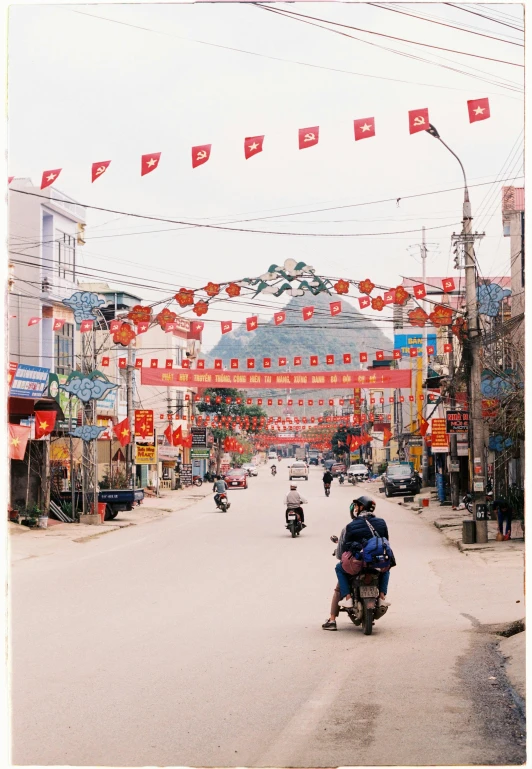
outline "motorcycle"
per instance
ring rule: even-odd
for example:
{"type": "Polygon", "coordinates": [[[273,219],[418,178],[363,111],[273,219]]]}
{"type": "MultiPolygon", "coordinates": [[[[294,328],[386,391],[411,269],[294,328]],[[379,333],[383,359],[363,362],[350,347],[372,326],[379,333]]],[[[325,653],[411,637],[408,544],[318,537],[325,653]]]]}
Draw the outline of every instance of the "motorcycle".
{"type": "Polygon", "coordinates": [[[324,484],[324,485],[325,494],[328,498],[330,495],[331,484],[324,484]]]}
{"type": "Polygon", "coordinates": [[[292,539],[299,535],[302,529],[301,519],[299,513],[296,509],[287,509],[287,516],[288,522],[286,527],[291,533],[292,539]]]}
{"type": "MultiPolygon", "coordinates": [[[[374,622],[382,617],[388,611],[388,607],[378,604],[379,592],[379,572],[369,568],[364,570],[358,575],[349,577],[351,589],[351,595],[353,602],[353,608],[338,607],[340,611],[345,611],[355,626],[363,626],[364,635],[371,635],[374,622]]],[[[337,544],[339,538],[331,535],[331,541],[337,544]]]]}
{"type": "Polygon", "coordinates": [[[202,478],[199,476],[193,476],[193,485],[198,486],[196,487],[201,487],[203,482],[202,478]]]}
{"type": "Polygon", "coordinates": [[[277,471],[275,466],[272,466],[271,471],[272,476],[275,476],[277,471]]]}
{"type": "Polygon", "coordinates": [[[230,503],[225,493],[220,493],[215,501],[218,509],[225,513],[230,508],[230,503]]]}

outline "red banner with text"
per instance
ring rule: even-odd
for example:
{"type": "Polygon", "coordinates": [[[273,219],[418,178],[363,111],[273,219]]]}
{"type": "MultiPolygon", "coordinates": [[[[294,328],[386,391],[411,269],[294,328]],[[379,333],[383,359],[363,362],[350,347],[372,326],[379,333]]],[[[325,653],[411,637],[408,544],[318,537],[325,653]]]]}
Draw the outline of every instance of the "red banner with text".
{"type": "Polygon", "coordinates": [[[227,371],[190,369],[184,370],[157,368],[141,368],[141,384],[159,386],[190,386],[204,388],[237,388],[245,390],[255,388],[330,389],[344,388],[349,389],[358,388],[411,389],[411,370],[385,370],[296,373],[231,372],[227,371]]]}

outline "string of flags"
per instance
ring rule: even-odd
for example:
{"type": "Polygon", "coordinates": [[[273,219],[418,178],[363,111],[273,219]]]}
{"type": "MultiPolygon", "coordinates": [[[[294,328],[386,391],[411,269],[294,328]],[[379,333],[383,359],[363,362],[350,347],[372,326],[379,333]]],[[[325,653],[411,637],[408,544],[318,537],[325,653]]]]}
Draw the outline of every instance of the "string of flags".
{"type": "MultiPolygon", "coordinates": [[[[491,117],[489,98],[479,98],[467,101],[468,118],[470,123],[486,120],[491,117]]],[[[411,135],[430,129],[429,112],[428,107],[408,111],[408,130],[411,135]]],[[[354,142],[377,136],[376,119],[371,117],[353,119],[354,142]]],[[[298,148],[301,150],[316,146],[320,140],[320,125],[298,129],[297,136],[298,148]]],[[[193,170],[210,161],[213,145],[209,143],[191,146],[191,164],[193,170]]],[[[248,160],[264,151],[265,135],[257,135],[244,138],[243,149],[244,159],[248,160]]],[[[160,151],[140,155],[140,175],[143,177],[157,170],[161,162],[162,152],[160,151]]],[[[92,163],[91,168],[91,182],[93,183],[106,174],[113,160],[103,160],[92,163]]],[[[47,169],[42,173],[41,189],[45,189],[55,183],[62,172],[62,168],[47,169]]],[[[10,176],[8,180],[8,185],[16,177],[10,176]]]]}
{"type": "MultiPolygon", "coordinates": [[[[350,353],[344,353],[340,356],[332,354],[325,355],[325,364],[329,366],[338,364],[351,365],[355,356],[350,353]]],[[[375,361],[400,360],[404,357],[401,349],[394,349],[391,353],[381,350],[374,351],[375,361]]],[[[239,359],[231,358],[227,367],[222,359],[215,359],[213,363],[214,370],[240,370],[241,364],[239,359]]],[[[281,368],[291,365],[298,367],[303,365],[304,356],[294,356],[291,361],[287,356],[279,356],[277,360],[277,366],[281,368]]],[[[157,368],[173,369],[175,364],[173,359],[165,359],[164,366],[160,366],[159,358],[150,358],[149,363],[150,368],[157,368]]],[[[261,364],[261,359],[247,358],[244,366],[251,371],[261,364]]],[[[269,369],[276,364],[274,359],[265,356],[262,360],[262,369],[269,369]]],[[[411,359],[422,356],[422,350],[418,347],[410,347],[408,355],[411,359]]],[[[320,355],[309,355],[309,363],[312,368],[320,365],[320,355]]],[[[372,354],[364,351],[359,353],[358,358],[360,363],[367,363],[372,354]]],[[[426,352],[428,356],[433,356],[438,354],[436,345],[426,345],[426,352]]],[[[111,366],[111,356],[102,356],[101,363],[102,368],[111,366]]],[[[444,355],[453,351],[453,344],[447,341],[442,347],[444,355]]],[[[127,357],[118,357],[118,367],[123,369],[127,368],[127,357]]],[[[144,358],[137,357],[134,364],[136,368],[144,368],[144,358]]],[[[206,361],[202,359],[197,359],[196,364],[197,369],[206,369],[206,361]]],[[[192,367],[191,360],[183,359],[181,363],[181,368],[188,369],[192,367]]]]}

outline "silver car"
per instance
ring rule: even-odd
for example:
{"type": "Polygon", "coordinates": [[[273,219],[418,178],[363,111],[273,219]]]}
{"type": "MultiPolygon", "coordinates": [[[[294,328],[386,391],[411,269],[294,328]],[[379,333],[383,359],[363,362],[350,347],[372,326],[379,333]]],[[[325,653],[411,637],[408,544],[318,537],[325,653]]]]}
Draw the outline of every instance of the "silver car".
{"type": "Polygon", "coordinates": [[[248,476],[257,476],[258,474],[258,469],[256,465],[252,463],[245,463],[242,467],[242,469],[246,471],[248,474],[248,476]]]}

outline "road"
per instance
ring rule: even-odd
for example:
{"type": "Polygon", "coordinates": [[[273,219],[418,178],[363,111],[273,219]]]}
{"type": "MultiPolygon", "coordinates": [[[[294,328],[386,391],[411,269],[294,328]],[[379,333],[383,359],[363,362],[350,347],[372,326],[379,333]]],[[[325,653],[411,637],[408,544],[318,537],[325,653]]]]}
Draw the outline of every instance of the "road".
{"type": "Polygon", "coordinates": [[[341,615],[338,632],[322,631],[335,581],[331,536],[348,523],[352,487],[334,482],[330,498],[325,498],[317,468],[298,486],[307,499],[307,529],[294,541],[285,530],[282,499],[289,486],[285,462],[274,479],[264,467],[247,490],[230,491],[231,509],[226,515],[216,511],[210,497],[175,515],[14,563],[11,577],[13,764],[25,765],[324,767],[352,765],[407,765],[508,763],[512,757],[496,735],[482,727],[476,678],[487,678],[484,666],[463,664],[476,657],[474,637],[479,612],[495,620],[499,597],[488,589],[482,606],[470,606],[467,584],[472,566],[465,556],[443,544],[441,534],[393,501],[379,497],[378,510],[387,520],[398,565],[392,571],[389,594],[392,606],[368,638],[341,615]]]}

